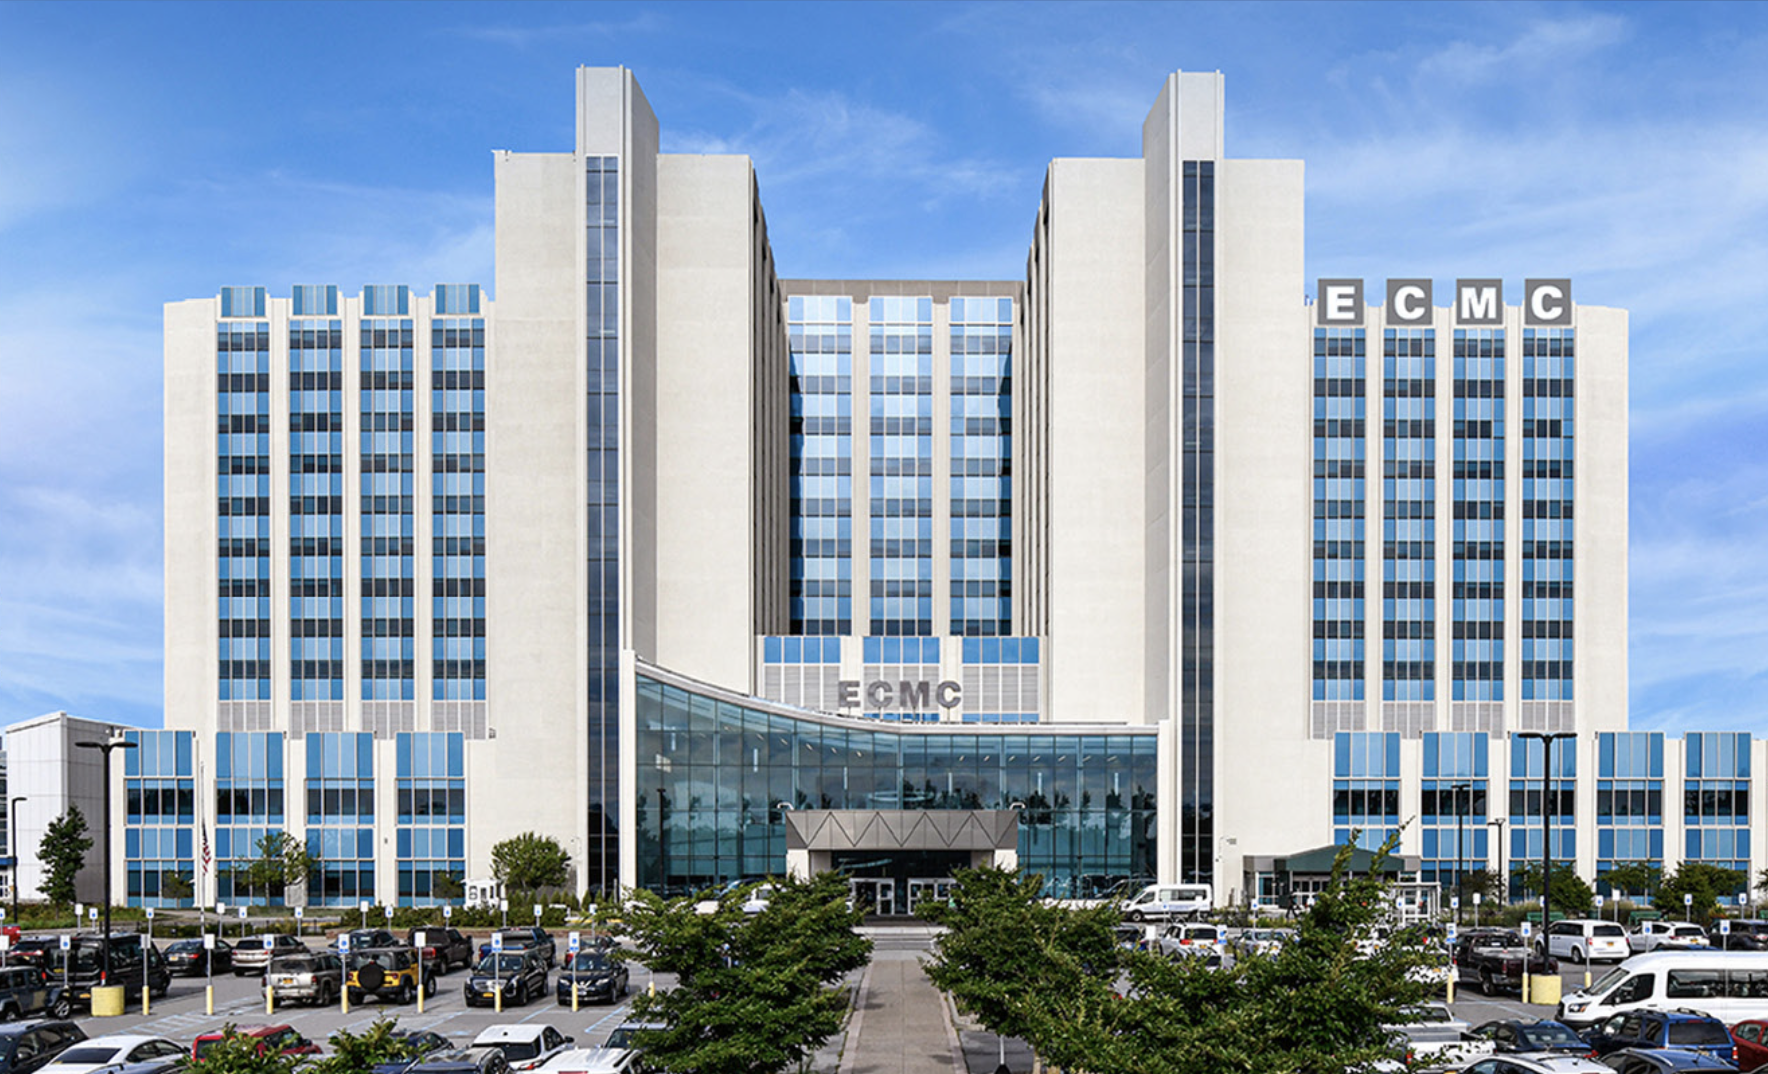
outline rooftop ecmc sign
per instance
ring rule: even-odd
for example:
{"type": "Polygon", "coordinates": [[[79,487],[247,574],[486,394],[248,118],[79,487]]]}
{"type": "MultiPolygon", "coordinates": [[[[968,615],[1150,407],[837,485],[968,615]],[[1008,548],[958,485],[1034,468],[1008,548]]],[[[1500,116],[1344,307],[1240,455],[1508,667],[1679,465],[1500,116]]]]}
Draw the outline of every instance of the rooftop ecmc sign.
{"type": "Polygon", "coordinates": [[[927,711],[933,703],[946,710],[957,707],[962,702],[962,686],[955,681],[945,680],[937,682],[908,680],[895,682],[876,680],[863,683],[857,680],[841,680],[837,682],[838,708],[845,709],[864,707],[874,711],[927,711]]]}
{"type": "MultiPolygon", "coordinates": [[[[1503,325],[1503,280],[1487,278],[1457,279],[1452,309],[1455,325],[1475,327],[1503,325]]],[[[1565,278],[1524,280],[1523,324],[1532,327],[1569,326],[1572,322],[1571,280],[1565,278]]],[[[1361,325],[1364,320],[1364,280],[1351,278],[1317,280],[1316,323],[1321,326],[1361,325]]],[[[1433,317],[1433,281],[1429,279],[1390,279],[1386,281],[1385,321],[1386,325],[1429,325],[1433,317]]]]}

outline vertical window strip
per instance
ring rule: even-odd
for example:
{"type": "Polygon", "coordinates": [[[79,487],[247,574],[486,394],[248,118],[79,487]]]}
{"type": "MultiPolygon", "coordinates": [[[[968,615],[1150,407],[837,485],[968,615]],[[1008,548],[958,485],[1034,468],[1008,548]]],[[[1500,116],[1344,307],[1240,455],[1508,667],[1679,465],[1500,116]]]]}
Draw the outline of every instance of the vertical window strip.
{"type": "Polygon", "coordinates": [[[1179,859],[1181,879],[1214,882],[1216,846],[1213,818],[1214,742],[1214,428],[1214,161],[1183,161],[1181,294],[1182,428],[1176,515],[1179,521],[1180,777],[1179,859]]]}
{"type": "Polygon", "coordinates": [[[1524,329],[1522,420],[1522,535],[1521,682],[1524,700],[1572,700],[1574,663],[1573,596],[1575,422],[1575,336],[1572,328],[1524,329]]]}
{"type": "Polygon", "coordinates": [[[1455,329],[1454,338],[1452,665],[1453,699],[1460,701],[1502,701],[1504,676],[1504,621],[1505,341],[1503,329],[1455,329]]]}
{"type": "Polygon", "coordinates": [[[485,324],[482,318],[435,318],[431,324],[432,499],[432,695],[433,700],[485,700],[485,324]]]}
{"type": "Polygon", "coordinates": [[[1363,329],[1317,328],[1314,337],[1313,608],[1313,699],[1319,701],[1361,701],[1365,695],[1365,572],[1364,563],[1366,500],[1366,335],[1363,329]]]}
{"type": "Polygon", "coordinates": [[[343,418],[342,321],[294,318],[289,324],[290,472],[289,508],[290,604],[290,700],[342,700],[344,673],[344,613],[343,418]]]}
{"type": "MultiPolygon", "coordinates": [[[[621,176],[618,156],[590,156],[585,159],[586,264],[584,269],[587,334],[585,355],[587,467],[586,512],[588,524],[586,653],[589,760],[587,773],[588,835],[584,853],[583,885],[591,891],[611,891],[619,885],[619,837],[616,826],[619,809],[620,697],[619,685],[620,611],[620,421],[621,347],[620,326],[621,176]]],[[[414,874],[414,898],[422,883],[414,874]]]]}
{"type": "Polygon", "coordinates": [[[360,406],[361,624],[361,692],[363,700],[408,701],[415,697],[415,601],[413,488],[415,464],[414,325],[410,319],[364,319],[360,326],[360,406]]]}
{"type": "Polygon", "coordinates": [[[953,297],[950,302],[951,412],[950,510],[951,634],[961,636],[1002,636],[1011,634],[1011,499],[1012,329],[1014,318],[1011,299],[988,297],[953,297]]]}
{"type": "Polygon", "coordinates": [[[269,322],[222,322],[216,325],[218,480],[218,691],[220,700],[269,700],[271,683],[270,568],[271,564],[269,322]]]}
{"type": "Polygon", "coordinates": [[[1390,701],[1429,701],[1435,699],[1435,443],[1435,329],[1385,329],[1383,368],[1383,698],[1390,701]]]}
{"type": "Polygon", "coordinates": [[[870,634],[877,636],[932,636],[932,549],[933,539],[932,298],[888,296],[870,298],[870,634]]]}
{"type": "Polygon", "coordinates": [[[853,630],[852,555],[853,487],[852,299],[844,296],[791,296],[788,301],[791,427],[790,489],[791,629],[797,635],[847,636],[853,630]]]}

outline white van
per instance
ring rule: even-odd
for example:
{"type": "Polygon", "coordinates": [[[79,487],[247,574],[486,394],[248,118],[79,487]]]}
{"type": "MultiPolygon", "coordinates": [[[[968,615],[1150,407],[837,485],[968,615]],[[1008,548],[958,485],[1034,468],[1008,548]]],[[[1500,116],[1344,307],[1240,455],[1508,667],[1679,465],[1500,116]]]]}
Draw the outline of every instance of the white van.
{"type": "Polygon", "coordinates": [[[1632,953],[1624,930],[1618,923],[1587,919],[1570,919],[1552,922],[1543,938],[1537,940],[1536,947],[1557,959],[1567,959],[1576,963],[1586,963],[1601,960],[1624,960],[1632,953]]]}
{"type": "Polygon", "coordinates": [[[1211,886],[1206,884],[1154,884],[1147,887],[1123,904],[1122,911],[1125,920],[1137,923],[1201,915],[1213,908],[1213,895],[1211,886]]]}
{"type": "Polygon", "coordinates": [[[1587,987],[1563,996],[1556,1019],[1579,1030],[1619,1012],[1640,1008],[1692,1010],[1708,1014],[1730,1025],[1744,1019],[1768,1017],[1768,952],[1686,951],[1651,952],[1630,958],[1587,987]]]}

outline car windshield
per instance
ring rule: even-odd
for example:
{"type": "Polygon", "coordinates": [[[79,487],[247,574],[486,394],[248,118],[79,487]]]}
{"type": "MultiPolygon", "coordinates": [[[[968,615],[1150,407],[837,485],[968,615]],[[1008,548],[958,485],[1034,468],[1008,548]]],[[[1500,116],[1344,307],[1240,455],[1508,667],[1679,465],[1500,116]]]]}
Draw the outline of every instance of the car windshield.
{"type": "Polygon", "coordinates": [[[501,1042],[500,1046],[506,1059],[515,1062],[536,1058],[541,1052],[540,1043],[537,1039],[530,1041],[515,1041],[501,1042]]]}
{"type": "Polygon", "coordinates": [[[200,950],[204,947],[200,940],[191,940],[187,939],[173,942],[167,949],[167,953],[181,953],[200,950]]]}
{"type": "Polygon", "coordinates": [[[88,1046],[69,1049],[56,1057],[56,1065],[103,1064],[109,1062],[118,1049],[114,1046],[110,1047],[105,1046],[93,1047],[88,1046]]]}
{"type": "Polygon", "coordinates": [[[194,1045],[193,1052],[194,1057],[201,1058],[205,1055],[212,1049],[214,1045],[218,1044],[224,1038],[218,1037],[202,1039],[197,1040],[194,1045]]]}
{"type": "Polygon", "coordinates": [[[305,957],[295,957],[274,960],[273,971],[281,973],[308,973],[317,972],[319,968],[317,960],[305,957]]]}
{"type": "Polygon", "coordinates": [[[1605,974],[1586,989],[1585,992],[1590,995],[1598,995],[1602,994],[1630,975],[1628,971],[1620,967],[1616,967],[1605,974]]]}
{"type": "Polygon", "coordinates": [[[1567,1027],[1560,1023],[1545,1022],[1519,1027],[1518,1034],[1523,1041],[1535,1048],[1548,1048],[1558,1046],[1568,1046],[1579,1047],[1584,1045],[1583,1041],[1567,1027]]]}
{"type": "Polygon", "coordinates": [[[568,968],[577,971],[604,971],[612,968],[612,963],[605,954],[598,952],[581,952],[571,962],[568,968]]]}
{"type": "Polygon", "coordinates": [[[1724,1026],[1715,1022],[1688,1021],[1671,1023],[1667,1028],[1667,1042],[1673,1046],[1731,1045],[1731,1039],[1724,1026]]]}
{"type": "Polygon", "coordinates": [[[631,1049],[636,1046],[636,1035],[646,1027],[632,1025],[621,1025],[611,1032],[605,1047],[612,1048],[631,1049]]]}
{"type": "Polygon", "coordinates": [[[518,946],[535,942],[532,934],[526,931],[499,932],[505,947],[518,946]]]}
{"type": "Polygon", "coordinates": [[[481,960],[475,972],[484,975],[497,975],[508,976],[521,972],[525,959],[519,954],[501,954],[487,957],[481,960]]]}

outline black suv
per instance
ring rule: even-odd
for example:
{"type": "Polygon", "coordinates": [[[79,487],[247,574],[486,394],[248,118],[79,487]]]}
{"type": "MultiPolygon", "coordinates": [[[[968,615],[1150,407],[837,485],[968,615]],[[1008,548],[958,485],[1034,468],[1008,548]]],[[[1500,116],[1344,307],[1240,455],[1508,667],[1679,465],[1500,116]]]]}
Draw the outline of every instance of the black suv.
{"type": "Polygon", "coordinates": [[[71,1013],[71,1004],[58,981],[51,981],[44,971],[30,964],[0,969],[0,1021],[10,1022],[47,1012],[52,1018],[67,1018],[71,1013]]]}
{"type": "Polygon", "coordinates": [[[73,1021],[47,1020],[27,1023],[17,1023],[0,1026],[0,1074],[29,1074],[44,1067],[69,1048],[87,1039],[85,1032],[73,1021]]]}
{"type": "Polygon", "coordinates": [[[549,989],[548,968],[536,950],[506,950],[501,953],[486,955],[473,970],[469,979],[463,987],[463,996],[466,1006],[494,1005],[501,989],[504,1005],[525,1005],[531,998],[546,995],[549,989]]]}
{"type": "MultiPolygon", "coordinates": [[[[125,1001],[134,998],[145,984],[155,998],[165,996],[170,988],[171,970],[157,946],[144,945],[142,936],[136,933],[113,933],[108,937],[110,970],[108,979],[104,979],[104,951],[108,940],[101,935],[81,934],[71,938],[70,949],[64,955],[72,969],[66,975],[71,1001],[78,1006],[90,1006],[92,988],[102,985],[123,986],[125,1001]]],[[[58,949],[51,954],[55,961],[49,968],[51,979],[62,976],[66,968],[63,963],[64,953],[58,949]]]]}
{"type": "Polygon", "coordinates": [[[1768,950],[1768,921],[1756,919],[1743,920],[1733,920],[1728,923],[1728,932],[1722,932],[1720,922],[1714,922],[1708,930],[1711,947],[1716,950],[1747,950],[1751,951],[1768,950]]]}

